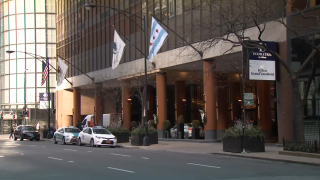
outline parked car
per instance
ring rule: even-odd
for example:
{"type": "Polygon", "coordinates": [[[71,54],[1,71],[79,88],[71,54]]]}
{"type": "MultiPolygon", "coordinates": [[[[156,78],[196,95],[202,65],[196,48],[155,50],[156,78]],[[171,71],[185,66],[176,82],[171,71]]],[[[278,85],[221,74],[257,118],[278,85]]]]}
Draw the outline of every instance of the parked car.
{"type": "MultiPolygon", "coordinates": [[[[192,128],[193,128],[191,124],[186,124],[185,122],[184,127],[184,137],[187,138],[192,138],[192,128]]],[[[177,125],[173,126],[170,130],[170,134],[171,138],[177,138],[177,125]]],[[[200,131],[200,137],[204,138],[204,134],[205,134],[203,129],[200,125],[199,127],[200,131]]]]}
{"type": "Polygon", "coordinates": [[[78,138],[78,145],[81,146],[87,144],[88,144],[93,147],[96,146],[100,147],[102,146],[106,146],[115,147],[117,143],[117,138],[113,135],[108,130],[101,127],[88,127],[81,131],[78,138]]]}
{"type": "Polygon", "coordinates": [[[70,143],[75,144],[77,143],[79,134],[81,131],[81,130],[77,128],[72,126],[67,126],[69,127],[63,127],[59,129],[55,132],[53,137],[55,145],[56,144],[59,142],[62,142],[64,144],[70,143]]]}
{"type": "Polygon", "coordinates": [[[34,126],[28,125],[21,125],[17,126],[14,132],[14,140],[20,139],[20,141],[23,141],[23,139],[29,139],[31,141],[35,140],[38,141],[40,140],[40,134],[34,126]]]}

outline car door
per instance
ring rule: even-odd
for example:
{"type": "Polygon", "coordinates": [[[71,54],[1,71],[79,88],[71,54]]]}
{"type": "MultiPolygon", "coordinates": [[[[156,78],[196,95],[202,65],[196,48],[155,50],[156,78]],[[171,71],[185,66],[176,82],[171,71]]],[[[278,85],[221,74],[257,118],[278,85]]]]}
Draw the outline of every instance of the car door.
{"type": "Polygon", "coordinates": [[[59,131],[59,139],[61,142],[64,136],[64,128],[61,128],[59,131]]]}
{"type": "Polygon", "coordinates": [[[86,135],[88,131],[88,128],[87,128],[83,130],[81,134],[81,138],[80,136],[81,139],[81,142],[85,144],[86,142],[86,135]]]}
{"type": "Polygon", "coordinates": [[[20,138],[20,133],[19,128],[22,126],[17,126],[15,129],[14,136],[18,138],[19,136],[20,138]]]}
{"type": "Polygon", "coordinates": [[[91,137],[92,139],[92,135],[93,131],[92,133],[92,128],[88,128],[88,132],[85,134],[86,138],[86,142],[89,143],[90,143],[91,137]]]}

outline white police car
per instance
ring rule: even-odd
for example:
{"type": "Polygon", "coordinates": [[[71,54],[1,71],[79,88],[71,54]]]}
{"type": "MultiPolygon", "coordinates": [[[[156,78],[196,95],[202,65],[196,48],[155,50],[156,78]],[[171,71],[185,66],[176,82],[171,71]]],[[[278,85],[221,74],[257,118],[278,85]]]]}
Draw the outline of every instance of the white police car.
{"type": "Polygon", "coordinates": [[[78,140],[78,136],[81,131],[81,130],[77,128],[72,126],[67,126],[69,127],[63,127],[57,130],[54,134],[54,143],[57,144],[58,142],[62,142],[62,144],[73,143],[71,144],[76,144],[78,140]]]}
{"type": "Polygon", "coordinates": [[[108,130],[98,126],[99,127],[88,127],[81,131],[78,138],[78,145],[81,146],[87,144],[89,144],[91,147],[98,146],[98,147],[105,146],[115,147],[117,144],[117,138],[113,135],[108,130]]]}

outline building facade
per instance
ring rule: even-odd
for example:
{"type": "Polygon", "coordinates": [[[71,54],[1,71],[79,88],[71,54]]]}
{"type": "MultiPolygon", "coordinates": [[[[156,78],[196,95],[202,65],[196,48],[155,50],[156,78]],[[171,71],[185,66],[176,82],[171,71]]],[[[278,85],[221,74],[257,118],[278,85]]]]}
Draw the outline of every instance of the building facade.
{"type": "MultiPolygon", "coordinates": [[[[116,114],[121,111],[125,127],[129,129],[131,121],[141,121],[143,109],[142,97],[132,93],[132,89],[143,89],[144,56],[149,53],[144,51],[146,45],[149,41],[152,15],[161,21],[162,26],[169,34],[168,38],[155,59],[155,63],[148,63],[148,119],[153,119],[153,114],[157,114],[159,118],[158,130],[160,137],[164,137],[162,122],[168,119],[172,125],[177,123],[178,116],[182,115],[186,123],[191,123],[194,119],[200,120],[199,109],[205,109],[207,121],[204,125],[206,139],[221,139],[223,131],[236,119],[242,118],[242,105],[241,86],[237,70],[233,69],[230,63],[242,65],[242,48],[235,48],[231,53],[226,53],[231,44],[218,42],[216,46],[209,48],[202,56],[192,49],[188,44],[198,45],[207,40],[227,33],[227,28],[219,25],[223,24],[221,12],[219,18],[213,18],[215,13],[230,8],[230,15],[235,15],[239,9],[246,10],[247,6],[246,1],[224,1],[218,9],[213,11],[203,0],[122,0],[70,1],[56,0],[57,14],[57,55],[70,63],[66,77],[72,84],[65,82],[57,88],[57,103],[56,126],[74,125],[86,115],[95,114],[97,124],[102,124],[102,114],[116,114]],[[118,32],[127,45],[121,63],[115,70],[111,70],[114,29],[118,32]],[[119,102],[112,102],[110,96],[100,96],[99,92],[103,90],[111,92],[115,86],[121,88],[121,106],[120,111],[115,105],[119,102]],[[137,16],[146,18],[147,29],[143,30],[143,23],[140,18],[134,16],[117,12],[107,7],[124,10],[137,16]],[[99,5],[88,12],[83,6],[88,3],[99,5]],[[209,24],[217,24],[217,28],[212,28],[209,24]],[[211,70],[215,63],[215,73],[211,70]],[[147,33],[147,39],[144,38],[144,31],[147,33]]],[[[254,93],[254,105],[245,107],[246,111],[246,118],[257,125],[261,126],[268,140],[293,139],[293,131],[292,116],[292,108],[288,107],[292,98],[286,88],[290,81],[280,66],[279,81],[247,81],[245,93],[254,93]],[[279,103],[279,99],[286,103],[279,103]]],[[[287,59],[288,55],[287,30],[284,26],[273,21],[269,21],[265,30],[266,36],[264,41],[273,41],[278,43],[280,56],[287,59]]],[[[281,18],[286,7],[280,2],[273,4],[274,19],[281,18]]],[[[246,33],[254,39],[258,38],[254,24],[246,26],[246,33]]],[[[304,7],[299,2],[296,6],[304,7]]],[[[289,5],[286,12],[291,12],[289,5]]],[[[319,2],[314,1],[313,7],[319,2]]],[[[260,7],[264,7],[262,1],[260,7]]]]}
{"type": "MultiPolygon", "coordinates": [[[[24,124],[21,114],[24,106],[24,101],[26,98],[26,107],[29,112],[29,116],[26,121],[26,124],[34,124],[40,121],[41,125],[47,124],[47,114],[45,109],[39,109],[39,93],[46,93],[46,83],[41,87],[42,73],[42,64],[41,60],[34,57],[33,55],[52,58],[56,56],[56,45],[55,0],[1,0],[1,51],[0,64],[1,68],[0,72],[1,86],[1,110],[3,113],[3,119],[0,121],[5,133],[8,126],[15,124],[24,124]],[[16,52],[10,54],[6,53],[9,49],[16,52]]],[[[51,69],[50,77],[51,85],[51,92],[55,92],[56,77],[54,69],[51,69]]],[[[50,63],[55,67],[57,62],[50,59],[50,63]]]]}

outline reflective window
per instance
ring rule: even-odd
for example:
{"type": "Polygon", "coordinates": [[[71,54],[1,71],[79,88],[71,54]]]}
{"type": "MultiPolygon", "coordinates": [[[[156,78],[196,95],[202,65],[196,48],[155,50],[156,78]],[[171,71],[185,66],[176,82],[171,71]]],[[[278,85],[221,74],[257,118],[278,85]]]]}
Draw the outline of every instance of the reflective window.
{"type": "MultiPolygon", "coordinates": [[[[33,29],[27,29],[26,32],[26,43],[34,43],[35,41],[35,30],[33,29]]],[[[29,52],[28,50],[27,52],[29,52]]]]}
{"type": "MultiPolygon", "coordinates": [[[[49,44],[48,47],[48,57],[56,57],[56,45],[54,44],[49,44]]],[[[55,64],[55,59],[54,62],[55,64]]]]}
{"type": "MultiPolygon", "coordinates": [[[[25,43],[25,31],[23,30],[17,30],[17,44],[20,44],[25,43]]],[[[19,51],[25,51],[24,47],[23,49],[18,48],[19,51]]]]}
{"type": "Polygon", "coordinates": [[[16,88],[16,74],[12,75],[10,75],[10,88],[16,88]]]}
{"type": "Polygon", "coordinates": [[[16,89],[11,89],[10,92],[10,103],[16,103],[16,97],[17,93],[16,95],[16,89]]]}
{"type": "Polygon", "coordinates": [[[182,14],[183,10],[183,5],[182,7],[183,3],[182,5],[182,0],[176,0],[176,12],[177,16],[182,14]]]}
{"type": "Polygon", "coordinates": [[[10,60],[10,74],[15,73],[16,73],[16,60],[10,60]]]}
{"type": "Polygon", "coordinates": [[[3,19],[4,29],[2,30],[7,31],[9,28],[9,23],[8,19],[10,19],[8,17],[4,17],[3,19]]]}
{"type": "Polygon", "coordinates": [[[5,74],[9,74],[9,69],[10,65],[9,67],[9,61],[5,61],[5,74]]]}
{"type": "MultiPolygon", "coordinates": [[[[26,87],[35,87],[35,74],[26,74],[26,87]]],[[[29,70],[28,71],[29,73],[29,70]]]]}
{"type": "Polygon", "coordinates": [[[45,14],[36,14],[36,27],[39,28],[45,28],[45,14]]]}
{"type": "MultiPolygon", "coordinates": [[[[17,89],[17,103],[23,103],[24,101],[24,89],[17,89]]],[[[23,83],[22,84],[23,86],[23,83]]]]}
{"type": "Polygon", "coordinates": [[[9,45],[9,32],[7,31],[8,32],[4,32],[4,45],[9,45]]]}
{"type": "Polygon", "coordinates": [[[36,42],[39,43],[45,43],[46,42],[45,29],[36,29],[36,42]]]}
{"type": "MultiPolygon", "coordinates": [[[[37,73],[36,77],[37,75],[37,84],[36,82],[37,87],[43,87],[41,86],[42,78],[42,73],[37,73]]],[[[36,90],[39,91],[39,90],[40,89],[36,90]]],[[[39,64],[40,64],[40,63],[39,62],[39,64]]],[[[45,84],[44,85],[45,87],[45,84]]]]}
{"type": "Polygon", "coordinates": [[[36,12],[39,13],[44,13],[45,11],[45,1],[43,0],[37,0],[35,1],[36,7],[36,12]]]}
{"type": "Polygon", "coordinates": [[[19,13],[24,13],[24,0],[16,0],[16,11],[17,15],[19,13]]]}
{"type": "Polygon", "coordinates": [[[12,30],[14,31],[10,31],[10,44],[16,44],[16,36],[17,38],[16,30],[12,30]]]}
{"type": "Polygon", "coordinates": [[[36,47],[36,54],[40,56],[46,57],[46,45],[44,44],[37,44],[36,47]]]}
{"type": "Polygon", "coordinates": [[[24,22],[24,15],[22,14],[23,15],[19,15],[15,16],[17,17],[17,23],[18,21],[17,25],[17,29],[21,29],[25,27],[24,22]]]}
{"type": "Polygon", "coordinates": [[[4,2],[3,5],[3,10],[4,16],[8,15],[8,2],[4,2]]]}
{"type": "Polygon", "coordinates": [[[34,28],[35,27],[35,23],[34,14],[26,14],[26,28],[34,28]]]}
{"type": "MultiPolygon", "coordinates": [[[[17,75],[17,88],[24,88],[24,74],[18,74],[17,75]]],[[[24,73],[24,69],[23,72],[24,73]]]]}
{"type": "Polygon", "coordinates": [[[7,89],[9,88],[9,81],[10,83],[9,79],[9,75],[5,75],[5,79],[4,77],[5,81],[5,83],[4,88],[7,89]]]}
{"type": "Polygon", "coordinates": [[[11,14],[15,14],[15,1],[9,1],[9,12],[10,16],[11,14]]]}
{"type": "Polygon", "coordinates": [[[16,16],[15,15],[11,15],[10,17],[9,15],[9,28],[12,29],[16,29],[16,16]]]}
{"type": "Polygon", "coordinates": [[[27,72],[35,72],[35,61],[37,60],[33,59],[27,59],[26,62],[26,69],[28,69],[27,72]]]}
{"type": "Polygon", "coordinates": [[[34,0],[25,0],[25,12],[28,13],[33,13],[34,11],[34,0]]]}
{"type": "Polygon", "coordinates": [[[56,41],[56,30],[47,30],[48,43],[55,43],[56,41]]]}
{"type": "Polygon", "coordinates": [[[55,15],[48,14],[47,17],[47,28],[56,28],[56,24],[55,15]]]}
{"type": "Polygon", "coordinates": [[[47,13],[55,13],[55,0],[48,0],[46,1],[47,3],[46,5],[47,9],[47,13]]]}
{"type": "MultiPolygon", "coordinates": [[[[27,44],[26,47],[26,52],[30,53],[35,54],[35,44],[27,44]]],[[[29,55],[26,55],[26,58],[35,58],[29,55]]]]}
{"type": "Polygon", "coordinates": [[[4,94],[3,92],[4,98],[3,96],[4,103],[9,103],[9,90],[4,90],[4,94]]]}
{"type": "Polygon", "coordinates": [[[27,89],[26,92],[26,101],[29,102],[34,102],[35,100],[35,89],[33,88],[29,89],[27,89]]]}

